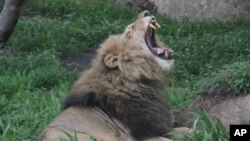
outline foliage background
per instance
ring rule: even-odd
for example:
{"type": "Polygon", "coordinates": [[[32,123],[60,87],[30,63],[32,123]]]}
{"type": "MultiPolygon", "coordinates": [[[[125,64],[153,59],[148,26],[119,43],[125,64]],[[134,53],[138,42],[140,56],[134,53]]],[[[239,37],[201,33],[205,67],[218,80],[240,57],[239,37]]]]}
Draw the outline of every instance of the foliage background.
{"type": "MultiPolygon", "coordinates": [[[[63,99],[70,89],[73,83],[79,75],[79,71],[69,70],[62,66],[62,58],[69,55],[83,50],[87,47],[98,48],[100,43],[111,34],[118,34],[122,32],[126,26],[136,18],[136,13],[123,6],[111,4],[105,0],[101,1],[93,2],[74,0],[30,0],[27,6],[23,9],[21,17],[13,34],[5,48],[0,55],[0,140],[6,141],[19,140],[37,140],[39,135],[44,127],[60,112],[60,106],[63,99]]],[[[157,33],[161,39],[175,51],[175,69],[172,81],[166,92],[170,98],[170,103],[174,109],[180,109],[191,103],[198,95],[207,90],[219,87],[225,83],[232,92],[237,95],[249,93],[250,86],[250,21],[239,21],[225,22],[209,20],[191,22],[187,20],[175,21],[155,14],[162,27],[157,33]],[[180,89],[185,91],[176,91],[180,89]]],[[[195,116],[199,117],[200,132],[195,132],[192,136],[193,139],[202,140],[228,140],[226,129],[220,123],[214,122],[206,115],[199,113],[195,116]],[[218,129],[225,132],[217,132],[218,129]]]]}

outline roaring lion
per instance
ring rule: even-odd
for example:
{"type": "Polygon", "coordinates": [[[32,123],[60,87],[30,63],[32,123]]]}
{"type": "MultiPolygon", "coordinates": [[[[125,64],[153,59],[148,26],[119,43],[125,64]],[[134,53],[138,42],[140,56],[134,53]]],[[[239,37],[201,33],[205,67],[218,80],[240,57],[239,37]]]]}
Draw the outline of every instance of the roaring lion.
{"type": "Polygon", "coordinates": [[[71,133],[75,134],[79,141],[89,141],[90,137],[94,137],[98,140],[103,141],[168,141],[168,133],[172,131],[173,127],[171,112],[164,94],[163,83],[165,79],[166,73],[170,71],[173,65],[173,51],[155,38],[155,30],[160,27],[155,18],[147,10],[138,15],[136,21],[128,26],[122,34],[110,36],[101,46],[98,51],[96,58],[93,60],[91,68],[85,72],[83,74],[78,81],[76,81],[70,94],[66,98],[63,105],[63,112],[55,118],[53,122],[49,124],[40,137],[42,141],[55,141],[61,138],[66,137],[66,133],[71,133]]]}

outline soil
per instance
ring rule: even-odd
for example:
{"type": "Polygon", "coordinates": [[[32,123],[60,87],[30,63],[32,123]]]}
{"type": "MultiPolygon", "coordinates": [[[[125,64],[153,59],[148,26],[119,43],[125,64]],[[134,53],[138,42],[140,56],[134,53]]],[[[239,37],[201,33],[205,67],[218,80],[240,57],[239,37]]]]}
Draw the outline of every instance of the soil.
{"type": "Polygon", "coordinates": [[[213,106],[209,109],[209,112],[212,117],[216,117],[218,118],[228,127],[233,124],[244,124],[242,123],[250,124],[250,94],[246,95],[244,95],[237,97],[227,99],[213,106]]]}
{"type": "Polygon", "coordinates": [[[229,125],[240,124],[250,124],[250,94],[242,94],[238,96],[220,91],[220,95],[219,93],[211,93],[206,95],[206,94],[196,98],[198,99],[191,105],[187,108],[178,110],[174,112],[174,114],[177,119],[176,127],[177,126],[192,126],[194,119],[192,114],[189,114],[202,109],[206,110],[213,119],[219,119],[225,126],[225,127],[229,128],[229,125]]]}
{"type": "Polygon", "coordinates": [[[63,58],[62,61],[63,59],[63,65],[67,67],[66,68],[74,70],[83,71],[89,68],[90,68],[92,59],[96,56],[96,48],[87,48],[82,51],[82,52],[74,54],[68,56],[63,58]]]}

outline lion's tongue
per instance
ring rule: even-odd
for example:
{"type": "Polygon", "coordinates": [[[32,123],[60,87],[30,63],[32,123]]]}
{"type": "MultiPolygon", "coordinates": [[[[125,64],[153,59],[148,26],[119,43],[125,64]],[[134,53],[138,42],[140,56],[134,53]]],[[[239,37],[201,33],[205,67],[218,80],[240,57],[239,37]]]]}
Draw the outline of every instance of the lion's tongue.
{"type": "Polygon", "coordinates": [[[161,48],[153,47],[153,50],[159,55],[164,55],[168,52],[167,51],[161,48]]]}

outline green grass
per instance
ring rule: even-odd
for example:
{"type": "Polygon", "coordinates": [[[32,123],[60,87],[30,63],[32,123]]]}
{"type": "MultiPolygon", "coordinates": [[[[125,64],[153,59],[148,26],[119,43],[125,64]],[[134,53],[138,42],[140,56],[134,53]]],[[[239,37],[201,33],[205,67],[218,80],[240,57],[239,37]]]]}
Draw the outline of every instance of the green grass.
{"type": "Polygon", "coordinates": [[[208,113],[204,111],[203,111],[199,113],[197,113],[193,116],[196,118],[194,122],[193,129],[192,127],[193,131],[189,134],[186,134],[184,138],[179,141],[229,141],[229,133],[228,128],[227,130],[219,119],[215,120],[212,120],[208,113]]]}
{"type": "Polygon", "coordinates": [[[13,47],[19,51],[33,51],[37,49],[41,50],[45,50],[53,48],[59,53],[63,55],[67,55],[71,53],[79,51],[86,47],[99,47],[99,44],[104,40],[111,34],[117,34],[123,31],[126,25],[132,22],[135,17],[135,14],[121,6],[115,5],[110,4],[104,1],[101,1],[93,4],[82,1],[74,0],[65,0],[62,2],[59,0],[51,1],[53,0],[42,0],[38,1],[33,0],[29,1],[27,9],[23,12],[24,16],[20,20],[13,35],[16,38],[12,38],[8,45],[13,47]],[[23,42],[20,45],[20,39],[23,42]],[[22,35],[25,33],[25,36],[22,35]]]}
{"type": "Polygon", "coordinates": [[[201,78],[194,86],[198,94],[199,93],[204,93],[204,92],[218,89],[222,86],[226,87],[228,94],[232,94],[237,95],[242,94],[246,94],[250,93],[250,61],[248,60],[246,61],[236,62],[229,65],[224,65],[221,70],[218,71],[213,73],[209,76],[201,78]]]}
{"type": "Polygon", "coordinates": [[[250,36],[249,23],[245,23],[240,21],[236,21],[231,23],[227,22],[210,21],[192,22],[183,21],[183,22],[170,21],[165,19],[160,21],[162,28],[159,32],[162,38],[168,45],[174,49],[175,53],[175,67],[176,65],[175,73],[175,77],[178,82],[183,82],[183,84],[190,83],[191,79],[195,79],[198,77],[209,75],[214,71],[220,69],[222,65],[226,64],[230,64],[234,62],[239,61],[250,60],[250,36]]]}
{"type": "Polygon", "coordinates": [[[1,106],[0,112],[1,116],[0,123],[0,134],[1,132],[0,140],[36,140],[41,130],[53,117],[59,113],[61,103],[62,99],[69,90],[77,74],[73,72],[66,70],[60,66],[58,59],[48,50],[44,52],[34,53],[33,52],[16,54],[12,56],[1,56],[0,59],[1,64],[0,75],[1,73],[0,82],[0,108],[1,106]]]}
{"type": "MultiPolygon", "coordinates": [[[[63,99],[70,90],[73,83],[79,74],[79,72],[68,70],[62,67],[60,58],[83,50],[87,47],[97,48],[110,34],[117,34],[122,32],[126,26],[136,18],[136,13],[122,6],[111,4],[104,0],[92,3],[78,0],[30,0],[25,8],[12,36],[6,45],[4,50],[5,54],[0,54],[0,140],[6,141],[25,140],[37,140],[39,135],[44,127],[60,112],[60,106],[63,99]]],[[[160,38],[168,44],[175,52],[175,68],[173,80],[170,87],[166,90],[169,96],[170,104],[176,109],[184,107],[191,103],[195,97],[197,92],[219,85],[222,81],[228,84],[232,90],[238,93],[249,93],[249,65],[250,55],[250,21],[244,21],[227,22],[211,21],[205,21],[195,22],[170,20],[158,15],[157,18],[162,28],[156,31],[160,38]],[[222,74],[229,74],[224,79],[220,79],[222,74]]],[[[220,123],[214,122],[210,120],[199,120],[201,132],[193,135],[196,140],[204,138],[208,135],[212,134],[213,139],[219,137],[220,133],[213,131],[222,128],[220,123]]],[[[223,130],[223,135],[227,134],[223,130]]]]}

